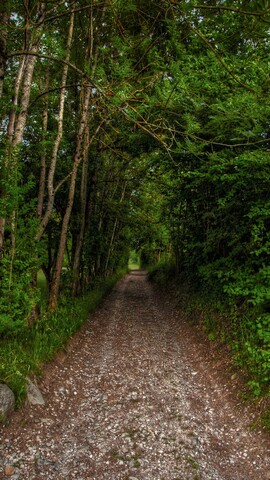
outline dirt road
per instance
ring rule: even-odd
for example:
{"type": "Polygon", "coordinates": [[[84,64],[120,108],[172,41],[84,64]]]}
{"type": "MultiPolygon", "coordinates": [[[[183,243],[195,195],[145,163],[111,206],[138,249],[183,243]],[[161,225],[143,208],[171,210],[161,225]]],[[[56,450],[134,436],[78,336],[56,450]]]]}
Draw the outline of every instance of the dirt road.
{"type": "Polygon", "coordinates": [[[248,426],[252,421],[252,411],[240,404],[223,369],[222,359],[216,358],[201,344],[192,327],[167,301],[156,293],[143,272],[134,271],[119,282],[113,292],[72,341],[67,353],[62,355],[46,369],[40,388],[46,400],[45,406],[28,406],[15,415],[9,427],[1,427],[0,466],[0,477],[15,480],[70,480],[265,480],[270,479],[269,438],[261,432],[252,432],[248,426]]]}

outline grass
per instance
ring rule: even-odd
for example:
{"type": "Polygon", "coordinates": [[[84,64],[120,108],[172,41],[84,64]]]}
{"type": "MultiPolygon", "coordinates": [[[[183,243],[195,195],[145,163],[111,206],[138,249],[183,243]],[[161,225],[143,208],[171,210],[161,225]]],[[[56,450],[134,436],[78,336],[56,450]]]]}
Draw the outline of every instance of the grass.
{"type": "Polygon", "coordinates": [[[136,270],[140,269],[140,265],[137,263],[132,263],[132,262],[128,264],[129,271],[130,270],[136,270]]]}
{"type": "Polygon", "coordinates": [[[37,287],[38,287],[40,291],[41,297],[47,297],[48,293],[47,282],[46,283],[46,278],[42,270],[40,270],[37,275],[37,287]]]}
{"type": "Polygon", "coordinates": [[[131,270],[136,270],[140,269],[140,258],[138,253],[134,250],[130,252],[130,256],[128,264],[128,269],[131,270]]]}
{"type": "Polygon", "coordinates": [[[270,408],[269,408],[263,412],[260,419],[260,424],[264,430],[270,433],[270,408]]]}
{"type": "MultiPolygon", "coordinates": [[[[68,340],[82,325],[87,320],[89,313],[93,312],[104,297],[112,288],[116,282],[125,272],[123,271],[105,280],[98,282],[92,290],[82,298],[77,299],[71,298],[63,300],[56,312],[43,314],[40,319],[13,338],[8,338],[0,340],[0,381],[5,382],[15,394],[17,407],[20,405],[25,397],[26,389],[26,377],[32,375],[40,376],[42,373],[42,366],[56,355],[56,353],[64,347],[68,340]]],[[[39,274],[39,284],[40,288],[44,288],[44,279],[39,274]]]]}

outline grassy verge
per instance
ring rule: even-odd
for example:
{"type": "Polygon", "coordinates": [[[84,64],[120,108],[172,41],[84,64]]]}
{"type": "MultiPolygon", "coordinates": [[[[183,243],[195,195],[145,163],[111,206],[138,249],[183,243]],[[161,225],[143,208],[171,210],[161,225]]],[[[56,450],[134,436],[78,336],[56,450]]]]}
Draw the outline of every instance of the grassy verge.
{"type": "Polygon", "coordinates": [[[256,311],[240,308],[233,304],[226,303],[226,299],[215,296],[212,292],[200,291],[187,282],[187,277],[176,276],[174,267],[166,264],[149,270],[149,278],[174,298],[193,324],[198,323],[208,336],[209,341],[213,341],[219,344],[225,344],[229,346],[233,362],[237,365],[246,379],[247,387],[245,398],[261,405],[261,415],[258,422],[265,430],[270,431],[270,352],[267,348],[266,341],[267,329],[263,337],[263,332],[258,336],[257,332],[256,311]]]}
{"type": "Polygon", "coordinates": [[[40,319],[15,337],[6,339],[0,341],[0,380],[8,384],[15,394],[17,406],[19,406],[25,397],[26,386],[25,377],[33,374],[38,376],[42,374],[42,365],[52,359],[56,354],[60,350],[64,347],[68,340],[82,325],[87,320],[89,313],[93,312],[100,303],[106,294],[110,292],[117,280],[123,276],[126,271],[121,271],[108,279],[97,282],[91,291],[87,293],[84,297],[77,299],[72,298],[63,300],[56,312],[43,314],[40,319]]]}

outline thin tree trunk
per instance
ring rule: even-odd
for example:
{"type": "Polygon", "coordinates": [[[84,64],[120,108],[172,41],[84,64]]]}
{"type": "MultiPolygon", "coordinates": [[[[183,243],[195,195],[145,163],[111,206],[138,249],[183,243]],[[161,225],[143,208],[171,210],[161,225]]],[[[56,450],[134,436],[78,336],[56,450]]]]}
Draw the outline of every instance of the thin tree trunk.
{"type": "Polygon", "coordinates": [[[79,286],[80,267],[81,255],[84,237],[86,220],[87,191],[88,175],[89,156],[88,158],[89,150],[89,129],[90,128],[86,127],[84,142],[83,163],[82,169],[81,188],[80,196],[81,198],[81,205],[80,218],[81,220],[80,229],[77,237],[75,251],[73,265],[73,275],[72,292],[74,296],[78,294],[79,286]]]}
{"type": "Polygon", "coordinates": [[[10,146],[12,142],[14,134],[15,123],[16,117],[16,112],[19,100],[19,94],[22,82],[26,60],[26,56],[23,56],[20,60],[20,62],[15,82],[14,88],[14,92],[11,109],[9,116],[9,120],[7,132],[8,139],[10,146]]]}
{"type": "Polygon", "coordinates": [[[40,161],[40,168],[39,189],[38,194],[37,211],[37,215],[40,219],[41,218],[43,209],[44,197],[45,192],[46,176],[46,148],[44,144],[44,143],[46,136],[48,121],[48,105],[47,107],[43,112],[42,125],[42,151],[40,161]]]}
{"type": "MultiPolygon", "coordinates": [[[[38,218],[41,218],[43,209],[44,197],[45,192],[46,172],[46,149],[45,142],[47,133],[48,119],[48,97],[47,95],[44,104],[44,108],[42,116],[42,149],[40,161],[40,173],[39,186],[37,206],[37,214],[38,218]]],[[[29,324],[33,323],[38,317],[40,314],[40,308],[38,302],[33,307],[28,319],[29,324]]],[[[31,287],[36,288],[37,286],[38,272],[34,272],[32,276],[31,287]]],[[[46,74],[45,88],[47,91],[49,84],[49,64],[48,66],[46,74]]],[[[46,281],[47,283],[47,277],[45,277],[46,281]]]]}
{"type": "MultiPolygon", "coordinates": [[[[10,114],[8,127],[7,131],[8,147],[4,168],[8,175],[17,170],[17,157],[14,149],[22,142],[27,116],[33,75],[36,58],[33,56],[26,57],[21,59],[15,83],[13,103],[10,114]],[[16,118],[16,108],[19,103],[20,110],[16,118]],[[20,88],[21,90],[21,98],[19,102],[20,88]]],[[[30,49],[36,53],[38,50],[43,27],[43,21],[45,17],[45,3],[41,2],[39,5],[38,14],[38,20],[41,24],[36,30],[31,43],[30,49]]],[[[12,253],[11,257],[13,258],[15,254],[15,243],[16,219],[17,213],[13,210],[11,217],[12,239],[12,253]]],[[[0,221],[0,257],[1,259],[3,249],[4,241],[6,219],[3,217],[0,221]]],[[[6,196],[6,192],[2,192],[2,198],[6,196]]],[[[12,277],[12,262],[11,264],[11,279],[12,277]]],[[[13,188],[17,188],[15,184],[13,188]]]]}
{"type": "Polygon", "coordinates": [[[48,187],[48,198],[47,207],[44,215],[40,223],[40,227],[37,236],[37,240],[40,240],[46,228],[52,213],[54,203],[55,193],[56,191],[54,187],[54,178],[57,161],[57,158],[61,140],[63,135],[63,124],[65,103],[66,87],[68,72],[68,64],[70,57],[73,34],[74,24],[74,13],[71,14],[68,36],[67,45],[67,52],[65,60],[65,64],[63,70],[61,82],[61,89],[59,105],[58,118],[58,129],[53,148],[50,164],[47,183],[48,187]]]}
{"type": "Polygon", "coordinates": [[[57,256],[55,269],[54,270],[50,293],[49,303],[49,307],[52,311],[57,307],[58,297],[65,249],[67,237],[68,227],[74,200],[76,180],[78,168],[81,160],[83,139],[89,113],[89,104],[91,91],[91,87],[87,86],[85,92],[80,124],[78,134],[77,133],[76,149],[73,162],[73,169],[71,175],[67,205],[62,224],[60,239],[57,256]]]}
{"type": "MultiPolygon", "coordinates": [[[[2,198],[6,197],[5,185],[5,181],[6,177],[12,169],[9,163],[11,156],[12,149],[11,147],[14,133],[14,129],[16,114],[16,110],[18,103],[19,97],[19,93],[22,81],[25,62],[26,57],[22,57],[17,74],[14,87],[14,92],[12,104],[11,109],[9,116],[9,120],[7,130],[7,134],[8,144],[7,153],[6,157],[4,161],[3,170],[4,170],[1,187],[2,192],[1,193],[2,198]]],[[[5,231],[6,218],[2,217],[0,220],[0,259],[1,261],[3,251],[5,231]]]]}
{"type": "MultiPolygon", "coordinates": [[[[13,177],[14,189],[15,191],[17,188],[17,175],[16,175],[18,163],[16,148],[22,141],[27,117],[27,113],[30,97],[32,80],[35,63],[35,57],[29,57],[26,61],[22,89],[22,95],[20,103],[21,108],[16,120],[14,127],[14,134],[11,146],[11,151],[9,157],[9,163],[8,168],[11,169],[13,177]]],[[[16,229],[18,212],[16,208],[12,213],[11,220],[11,260],[10,265],[9,288],[11,288],[13,271],[13,261],[15,256],[16,242],[16,229]]],[[[38,49],[37,44],[32,48],[38,49]]]]}
{"type": "MultiPolygon", "coordinates": [[[[43,209],[44,197],[45,192],[46,174],[46,158],[47,150],[45,144],[46,137],[47,133],[48,119],[48,95],[46,97],[42,119],[42,151],[40,161],[40,170],[39,189],[38,193],[37,212],[37,216],[41,219],[43,209]]],[[[45,88],[48,89],[49,83],[49,68],[48,68],[46,76],[45,88]]]]}
{"type": "MultiPolygon", "coordinates": [[[[114,242],[115,238],[116,231],[118,223],[118,218],[116,217],[110,241],[109,249],[108,252],[105,267],[105,276],[107,273],[108,267],[110,259],[112,252],[114,242]]],[[[123,201],[125,196],[126,188],[126,183],[125,181],[123,188],[121,196],[119,203],[120,205],[123,201]]]]}
{"type": "MultiPolygon", "coordinates": [[[[23,73],[23,77],[22,92],[20,103],[20,110],[18,114],[14,128],[14,134],[12,144],[13,147],[16,146],[22,142],[23,135],[26,123],[30,97],[32,82],[33,74],[36,61],[37,58],[33,55],[29,55],[25,61],[25,65],[23,73]]],[[[39,45],[42,33],[43,27],[43,21],[45,17],[45,3],[41,2],[39,8],[38,21],[41,25],[36,29],[35,34],[30,47],[32,53],[36,53],[39,49],[39,45]]]]}
{"type": "Polygon", "coordinates": [[[85,231],[87,210],[86,212],[87,202],[87,192],[88,170],[89,158],[88,160],[89,149],[96,136],[100,129],[103,123],[103,120],[98,126],[95,131],[90,140],[88,126],[86,129],[84,143],[85,144],[83,156],[84,160],[82,171],[81,190],[81,219],[80,230],[77,238],[75,251],[73,265],[73,281],[72,288],[73,296],[78,294],[80,268],[81,254],[85,231]]]}
{"type": "Polygon", "coordinates": [[[6,52],[7,42],[7,26],[9,17],[8,8],[8,3],[10,3],[6,0],[1,0],[0,9],[0,25],[2,26],[0,30],[0,97],[2,96],[3,88],[3,84],[5,75],[6,67],[6,58],[7,50],[6,52]]]}
{"type": "Polygon", "coordinates": [[[105,270],[104,272],[106,277],[107,274],[109,261],[111,256],[113,244],[114,242],[116,230],[117,229],[118,219],[116,218],[115,220],[113,229],[110,241],[108,252],[105,265],[105,270]]]}
{"type": "Polygon", "coordinates": [[[3,249],[4,240],[5,226],[5,222],[6,222],[5,218],[0,218],[0,260],[1,262],[3,249]]]}

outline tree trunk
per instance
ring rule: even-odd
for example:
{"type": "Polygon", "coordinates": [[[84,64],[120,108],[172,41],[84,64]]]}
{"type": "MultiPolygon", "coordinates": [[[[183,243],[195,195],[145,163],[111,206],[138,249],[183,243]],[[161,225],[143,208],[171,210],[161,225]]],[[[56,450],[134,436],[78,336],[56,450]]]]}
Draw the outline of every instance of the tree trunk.
{"type": "Polygon", "coordinates": [[[3,247],[4,241],[5,225],[5,218],[0,218],[0,262],[2,258],[3,247]]]}
{"type": "MultiPolygon", "coordinates": [[[[40,171],[39,188],[38,195],[37,210],[37,214],[38,218],[41,218],[43,209],[45,189],[46,177],[46,158],[47,150],[45,144],[47,134],[48,118],[48,96],[46,96],[42,118],[42,151],[40,161],[40,171]]],[[[47,70],[45,87],[47,91],[49,84],[49,67],[47,70]]]]}
{"type": "Polygon", "coordinates": [[[21,86],[24,73],[25,64],[26,60],[26,56],[23,56],[20,60],[20,62],[15,82],[14,89],[14,94],[13,96],[11,110],[9,116],[9,121],[7,131],[8,141],[11,146],[12,142],[14,134],[14,129],[16,117],[16,112],[19,100],[19,94],[21,86]]]}
{"type": "Polygon", "coordinates": [[[7,42],[7,26],[9,17],[8,8],[8,3],[10,3],[6,0],[2,0],[0,6],[0,25],[2,26],[0,30],[0,97],[2,96],[3,88],[3,84],[5,75],[6,67],[6,58],[7,50],[6,52],[7,42]]]}
{"type": "MultiPolygon", "coordinates": [[[[115,236],[118,223],[118,218],[116,217],[110,241],[109,249],[108,252],[105,265],[105,276],[107,273],[108,267],[110,258],[112,253],[114,240],[115,240],[115,236]]],[[[126,183],[125,181],[123,188],[121,196],[119,203],[120,205],[123,201],[125,196],[126,188],[126,183]]]]}
{"type": "MultiPolygon", "coordinates": [[[[25,64],[23,72],[23,78],[22,91],[20,103],[20,110],[16,119],[16,122],[14,126],[14,134],[12,142],[12,147],[16,146],[22,142],[23,135],[26,122],[29,104],[32,82],[33,74],[36,61],[37,58],[33,55],[26,56],[25,64]]],[[[39,49],[39,45],[42,34],[43,27],[43,23],[45,16],[45,3],[41,2],[39,5],[39,9],[37,21],[39,25],[35,31],[30,45],[30,49],[32,53],[36,53],[39,49]]]]}
{"type": "MultiPolygon", "coordinates": [[[[13,175],[17,170],[17,158],[15,150],[18,145],[22,142],[27,116],[31,90],[32,80],[36,58],[35,56],[29,56],[22,57],[19,67],[15,83],[13,102],[9,118],[9,122],[7,131],[8,147],[4,168],[6,175],[13,175]],[[20,110],[16,118],[16,108],[19,103],[20,110]],[[21,89],[21,97],[19,101],[19,95],[21,89]]],[[[32,52],[38,52],[39,44],[41,38],[43,26],[43,21],[45,17],[45,3],[41,2],[39,5],[37,18],[39,25],[33,35],[33,38],[30,47],[32,52]]],[[[6,219],[3,217],[0,221],[0,257],[1,259],[3,249],[4,241],[6,219]]],[[[13,211],[11,216],[12,234],[15,234],[16,228],[16,219],[17,213],[13,211]]],[[[15,237],[12,242],[12,247],[13,251],[11,256],[13,257],[15,253],[15,237]]],[[[4,190],[2,194],[3,199],[8,195],[4,190]]],[[[14,190],[16,189],[16,174],[14,178],[15,181],[14,190]]]]}
{"type": "Polygon", "coordinates": [[[89,158],[88,160],[89,149],[96,136],[100,129],[103,123],[103,120],[98,126],[95,131],[90,140],[89,137],[89,131],[86,127],[85,137],[84,144],[85,142],[84,152],[83,156],[84,160],[82,172],[81,189],[81,219],[80,230],[77,238],[73,266],[73,278],[72,289],[73,295],[77,295],[79,292],[79,280],[80,270],[81,254],[83,243],[85,231],[87,217],[87,192],[88,170],[89,158]]]}
{"type": "MultiPolygon", "coordinates": [[[[1,184],[1,197],[5,199],[7,196],[7,194],[5,186],[8,182],[7,177],[13,169],[11,165],[9,165],[11,157],[12,151],[12,142],[14,133],[14,129],[16,114],[16,110],[18,103],[19,97],[19,93],[23,76],[25,61],[26,57],[22,57],[20,61],[19,67],[16,78],[14,88],[14,92],[12,104],[11,109],[9,116],[9,120],[7,130],[7,135],[8,145],[6,157],[4,161],[3,170],[3,176],[1,184]]],[[[3,216],[0,220],[0,259],[1,261],[4,244],[6,218],[3,216]]],[[[6,215],[6,211],[2,213],[6,215]]]]}
{"type": "Polygon", "coordinates": [[[71,14],[68,36],[67,45],[67,53],[65,58],[65,62],[62,75],[61,84],[61,90],[59,103],[58,120],[58,128],[57,133],[54,144],[49,168],[47,186],[48,184],[48,198],[47,207],[44,215],[41,221],[39,231],[37,235],[37,240],[40,240],[45,230],[50,219],[54,204],[54,200],[56,191],[54,187],[54,178],[57,161],[57,158],[61,140],[63,135],[63,124],[65,103],[66,85],[68,73],[68,64],[70,57],[73,33],[74,25],[74,13],[71,14]]]}
{"type": "Polygon", "coordinates": [[[81,186],[81,190],[80,194],[81,200],[80,218],[81,220],[80,229],[77,237],[74,257],[73,266],[73,273],[72,292],[75,297],[79,292],[79,283],[80,269],[81,253],[82,249],[85,230],[86,218],[87,193],[88,173],[88,168],[89,160],[88,156],[89,152],[89,130],[87,126],[86,128],[84,142],[83,162],[82,171],[81,186]]]}
{"type": "Polygon", "coordinates": [[[58,300],[59,289],[65,250],[69,222],[73,205],[76,181],[78,168],[81,160],[82,152],[82,143],[89,113],[89,104],[91,91],[91,87],[87,86],[84,93],[85,93],[84,98],[80,124],[77,136],[76,147],[73,163],[73,169],[71,175],[67,205],[62,224],[60,239],[57,256],[55,269],[54,269],[49,301],[49,308],[52,310],[56,309],[58,300]]]}

